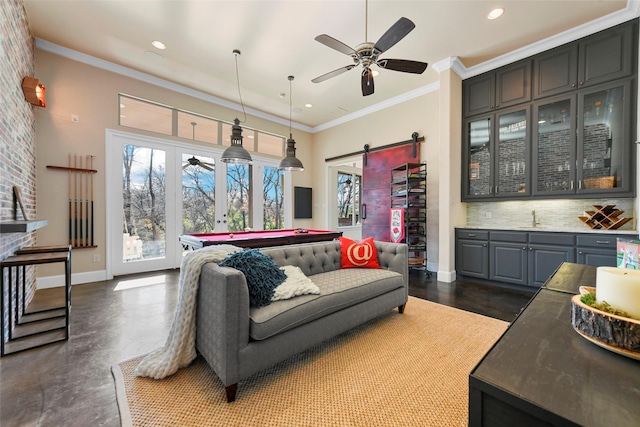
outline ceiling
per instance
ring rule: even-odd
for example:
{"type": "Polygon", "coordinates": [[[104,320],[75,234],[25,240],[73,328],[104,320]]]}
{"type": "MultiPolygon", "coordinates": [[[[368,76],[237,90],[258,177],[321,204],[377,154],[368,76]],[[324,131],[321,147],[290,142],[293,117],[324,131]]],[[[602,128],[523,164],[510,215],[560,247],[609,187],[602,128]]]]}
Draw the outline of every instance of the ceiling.
{"type": "Polygon", "coordinates": [[[440,79],[433,64],[447,62],[448,57],[457,57],[468,75],[489,61],[524,47],[588,23],[628,19],[637,16],[636,0],[622,1],[607,0],[589,1],[496,0],[446,1],[422,0],[369,0],[367,21],[365,0],[302,0],[202,1],[179,0],[113,1],[24,0],[30,28],[34,37],[56,45],[179,84],[234,103],[239,103],[235,64],[237,58],[241,96],[246,107],[289,121],[289,75],[293,75],[292,118],[297,127],[312,131],[327,124],[423,90],[440,79]],[[413,21],[417,28],[379,57],[417,60],[430,63],[428,69],[420,75],[403,73],[382,69],[375,79],[375,94],[363,98],[360,87],[360,72],[354,69],[321,83],[311,83],[312,78],[353,63],[352,58],[313,40],[318,34],[327,34],[354,48],[365,40],[365,25],[368,33],[367,41],[374,42],[403,15],[413,21]],[[496,5],[505,8],[504,16],[489,21],[486,16],[496,5]],[[150,45],[153,40],[163,41],[166,50],[158,50],[150,45]],[[236,59],[234,48],[242,52],[236,59]]]}

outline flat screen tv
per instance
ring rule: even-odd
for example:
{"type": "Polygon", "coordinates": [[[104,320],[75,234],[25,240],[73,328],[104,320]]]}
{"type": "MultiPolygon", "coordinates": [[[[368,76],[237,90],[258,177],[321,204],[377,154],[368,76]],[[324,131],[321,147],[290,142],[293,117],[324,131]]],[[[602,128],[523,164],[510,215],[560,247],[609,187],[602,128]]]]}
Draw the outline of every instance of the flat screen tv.
{"type": "Polygon", "coordinates": [[[312,218],[312,188],[302,187],[294,187],[294,218],[297,219],[312,218]]]}

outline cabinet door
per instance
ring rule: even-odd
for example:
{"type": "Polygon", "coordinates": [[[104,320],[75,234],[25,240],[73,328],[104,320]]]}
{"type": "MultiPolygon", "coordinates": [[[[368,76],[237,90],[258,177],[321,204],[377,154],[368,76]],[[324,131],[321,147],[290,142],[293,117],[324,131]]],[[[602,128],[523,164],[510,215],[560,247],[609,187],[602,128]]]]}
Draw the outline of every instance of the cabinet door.
{"type": "Polygon", "coordinates": [[[495,133],[497,137],[496,152],[496,166],[494,170],[496,186],[495,196],[530,196],[529,179],[530,173],[528,168],[530,155],[530,133],[528,127],[530,109],[527,107],[519,110],[497,114],[496,119],[497,128],[495,133]]]}
{"type": "Polygon", "coordinates": [[[579,193],[611,193],[630,192],[630,174],[632,153],[630,123],[632,119],[630,115],[630,96],[631,84],[629,80],[617,83],[599,86],[587,91],[581,91],[578,100],[578,111],[583,112],[578,117],[577,177],[579,193]]]}
{"type": "Polygon", "coordinates": [[[534,245],[529,244],[529,257],[528,261],[529,269],[529,277],[528,286],[541,287],[563,262],[575,262],[575,251],[573,246],[534,245]]]}
{"type": "Polygon", "coordinates": [[[533,115],[533,122],[537,124],[533,131],[533,151],[532,156],[533,188],[533,195],[554,195],[575,194],[576,158],[576,127],[574,118],[576,113],[575,104],[575,96],[555,98],[534,104],[533,115]]]}
{"type": "Polygon", "coordinates": [[[534,85],[533,83],[534,98],[539,98],[559,94],[577,88],[578,62],[578,47],[575,43],[570,45],[560,47],[539,55],[534,60],[534,85]]]}
{"type": "Polygon", "coordinates": [[[522,243],[490,242],[490,279],[502,282],[511,283],[521,285],[527,285],[527,249],[526,244],[522,243]]]}
{"type": "Polygon", "coordinates": [[[495,100],[495,108],[503,108],[530,101],[531,99],[531,63],[529,59],[497,70],[495,80],[496,91],[495,100]]]}
{"type": "Polygon", "coordinates": [[[617,255],[615,249],[607,249],[584,247],[579,247],[576,249],[577,255],[577,263],[596,266],[604,266],[617,267],[617,255]]]}
{"type": "Polygon", "coordinates": [[[495,108],[495,73],[489,73],[468,79],[464,83],[464,95],[465,117],[488,112],[495,108]]]}
{"type": "Polygon", "coordinates": [[[632,61],[635,56],[632,48],[633,26],[629,25],[622,26],[599,33],[586,38],[580,42],[579,65],[579,73],[578,86],[584,86],[602,83],[632,75],[632,61]]]}
{"type": "Polygon", "coordinates": [[[463,175],[464,194],[466,199],[481,198],[485,198],[493,194],[492,158],[493,146],[492,148],[493,140],[492,134],[493,130],[493,115],[466,121],[465,124],[466,131],[465,138],[465,151],[464,155],[466,165],[464,166],[463,175]]]}
{"type": "Polygon", "coordinates": [[[465,276],[487,279],[489,276],[488,272],[489,260],[489,250],[487,241],[458,239],[456,247],[456,266],[457,274],[465,276]]]}

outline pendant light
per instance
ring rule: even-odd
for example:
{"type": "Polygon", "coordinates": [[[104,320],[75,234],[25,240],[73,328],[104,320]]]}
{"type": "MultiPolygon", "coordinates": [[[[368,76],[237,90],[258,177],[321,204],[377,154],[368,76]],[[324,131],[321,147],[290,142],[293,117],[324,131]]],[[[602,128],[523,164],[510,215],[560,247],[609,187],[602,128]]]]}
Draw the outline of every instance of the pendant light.
{"type": "MultiPolygon", "coordinates": [[[[225,163],[232,164],[248,164],[252,162],[251,154],[242,146],[242,130],[239,119],[235,117],[231,137],[231,145],[224,151],[220,160],[225,163]]],[[[236,72],[238,91],[240,102],[246,122],[246,114],[242,100],[240,89],[238,70],[237,57],[242,53],[237,49],[233,51],[235,56],[236,72]]]]}
{"type": "Polygon", "coordinates": [[[292,83],[291,83],[295,76],[287,76],[290,83],[290,134],[289,139],[287,139],[286,157],[281,160],[279,167],[280,170],[299,171],[303,171],[304,169],[302,162],[296,158],[295,154],[296,150],[295,145],[295,141],[292,136],[291,125],[292,121],[291,117],[292,105],[292,83]]]}

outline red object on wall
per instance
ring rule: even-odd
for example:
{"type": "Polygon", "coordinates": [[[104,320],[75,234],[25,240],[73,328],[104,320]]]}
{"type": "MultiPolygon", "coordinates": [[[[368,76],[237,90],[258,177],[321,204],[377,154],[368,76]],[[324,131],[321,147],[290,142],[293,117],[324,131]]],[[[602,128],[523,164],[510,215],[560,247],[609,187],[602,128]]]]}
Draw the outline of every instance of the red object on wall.
{"type": "Polygon", "coordinates": [[[403,240],[405,236],[404,215],[404,209],[400,208],[391,208],[390,215],[390,232],[391,242],[395,243],[399,243],[403,240]]]}
{"type": "Polygon", "coordinates": [[[391,237],[389,224],[390,220],[390,173],[391,169],[408,162],[419,162],[420,156],[420,144],[416,144],[416,158],[413,157],[413,143],[405,145],[368,153],[366,165],[363,164],[362,202],[365,215],[362,222],[362,238],[372,237],[376,240],[389,242],[391,237]]]}

